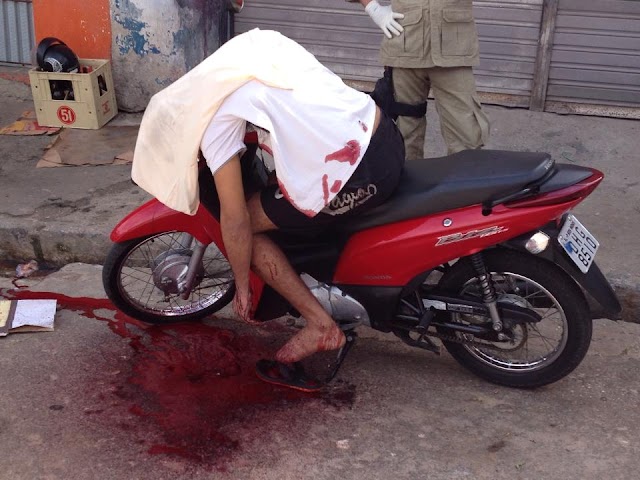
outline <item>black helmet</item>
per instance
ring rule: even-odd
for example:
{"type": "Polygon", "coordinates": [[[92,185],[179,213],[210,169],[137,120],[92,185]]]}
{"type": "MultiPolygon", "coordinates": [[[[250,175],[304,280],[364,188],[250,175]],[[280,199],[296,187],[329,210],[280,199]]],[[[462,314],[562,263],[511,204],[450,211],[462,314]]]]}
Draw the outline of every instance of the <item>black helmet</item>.
{"type": "Polygon", "coordinates": [[[79,69],[79,62],[78,58],[72,50],[62,41],[54,37],[47,37],[40,42],[37,49],[37,61],[38,65],[42,70],[50,72],[57,72],[76,73],[79,69]]]}

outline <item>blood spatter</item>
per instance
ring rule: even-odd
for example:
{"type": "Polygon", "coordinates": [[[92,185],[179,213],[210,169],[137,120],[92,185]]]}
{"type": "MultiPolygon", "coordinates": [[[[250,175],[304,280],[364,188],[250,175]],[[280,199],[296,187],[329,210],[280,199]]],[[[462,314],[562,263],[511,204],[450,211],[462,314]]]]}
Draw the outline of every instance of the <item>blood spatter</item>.
{"type": "Polygon", "coordinates": [[[336,161],[348,163],[353,165],[357,162],[360,157],[361,148],[360,143],[356,140],[349,140],[343,148],[326,156],[325,159],[325,163],[332,161],[336,161]]]}
{"type": "Polygon", "coordinates": [[[360,120],[359,123],[364,133],[365,131],[365,134],[368,130],[368,126],[365,123],[360,120]]]}
{"type": "MultiPolygon", "coordinates": [[[[241,449],[239,442],[228,430],[238,429],[251,430],[251,438],[269,432],[267,425],[242,424],[242,416],[258,410],[282,411],[298,402],[316,399],[337,407],[351,406],[353,402],[353,385],[318,394],[309,394],[282,388],[260,381],[255,374],[255,361],[273,356],[273,347],[262,343],[260,339],[201,323],[187,323],[158,326],[147,325],[121,313],[107,299],[75,298],[53,293],[0,290],[0,297],[12,299],[56,299],[62,308],[74,311],[87,318],[106,322],[112,332],[127,340],[134,353],[131,357],[131,375],[122,383],[114,386],[110,395],[134,418],[125,422],[110,408],[114,404],[109,396],[102,396],[105,405],[85,410],[87,416],[107,428],[115,428],[125,432],[150,455],[166,455],[222,471],[241,449]]],[[[90,391],[96,386],[87,385],[90,391]]]]}
{"type": "Polygon", "coordinates": [[[328,175],[324,174],[322,178],[322,183],[324,203],[326,206],[329,202],[330,191],[335,194],[339,192],[342,185],[342,181],[338,180],[334,181],[330,189],[328,183],[328,175]]]}
{"type": "MultiPolygon", "coordinates": [[[[40,299],[55,299],[60,306],[69,310],[74,311],[87,318],[95,319],[107,322],[110,329],[121,337],[129,339],[132,343],[136,343],[139,339],[138,335],[133,333],[128,327],[131,326],[143,329],[149,326],[124,314],[116,310],[113,304],[107,299],[97,299],[85,297],[72,297],[56,293],[40,292],[34,292],[22,289],[17,291],[8,291],[0,289],[0,297],[17,300],[40,299]],[[116,311],[113,319],[98,313],[102,310],[116,311]]],[[[137,345],[132,345],[135,349],[137,345]]]]}

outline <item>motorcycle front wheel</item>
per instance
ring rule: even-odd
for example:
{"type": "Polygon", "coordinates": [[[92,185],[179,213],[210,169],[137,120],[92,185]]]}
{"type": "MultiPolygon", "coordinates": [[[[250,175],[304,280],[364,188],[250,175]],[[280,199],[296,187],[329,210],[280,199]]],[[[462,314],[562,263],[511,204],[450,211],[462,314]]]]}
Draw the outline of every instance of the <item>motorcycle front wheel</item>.
{"type": "Polygon", "coordinates": [[[229,264],[215,244],[208,245],[202,260],[198,266],[195,283],[187,299],[183,299],[179,291],[179,280],[186,270],[193,252],[190,242],[184,240],[192,238],[183,232],[167,232],[140,238],[114,244],[107,256],[102,274],[103,284],[108,297],[119,310],[134,318],[148,323],[159,324],[199,320],[221,309],[231,301],[235,292],[234,278],[229,264]]]}
{"type": "MultiPolygon", "coordinates": [[[[574,281],[555,264],[529,254],[497,249],[483,254],[486,267],[496,290],[498,303],[507,303],[532,310],[540,316],[541,321],[514,325],[508,333],[511,340],[495,342],[477,339],[470,335],[444,328],[438,328],[440,334],[454,338],[460,341],[443,341],[445,348],[462,365],[477,375],[493,383],[517,388],[535,388],[558,381],[574,370],[586,355],[592,337],[592,322],[584,295],[574,281]]],[[[444,275],[439,284],[441,288],[482,301],[482,290],[471,263],[463,258],[451,267],[444,275]]],[[[449,320],[464,324],[476,324],[488,321],[468,314],[451,313],[449,320]]]]}

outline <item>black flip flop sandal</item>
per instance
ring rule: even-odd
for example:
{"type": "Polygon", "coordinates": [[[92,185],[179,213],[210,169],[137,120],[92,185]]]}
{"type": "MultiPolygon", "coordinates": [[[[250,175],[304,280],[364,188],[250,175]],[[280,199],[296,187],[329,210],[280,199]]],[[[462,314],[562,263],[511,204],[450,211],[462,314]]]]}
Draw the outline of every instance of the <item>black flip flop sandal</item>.
{"type": "Polygon", "coordinates": [[[265,382],[309,393],[319,391],[324,385],[320,382],[307,376],[300,362],[296,362],[292,364],[286,364],[275,361],[263,359],[257,362],[256,367],[256,373],[259,378],[265,382]]]}

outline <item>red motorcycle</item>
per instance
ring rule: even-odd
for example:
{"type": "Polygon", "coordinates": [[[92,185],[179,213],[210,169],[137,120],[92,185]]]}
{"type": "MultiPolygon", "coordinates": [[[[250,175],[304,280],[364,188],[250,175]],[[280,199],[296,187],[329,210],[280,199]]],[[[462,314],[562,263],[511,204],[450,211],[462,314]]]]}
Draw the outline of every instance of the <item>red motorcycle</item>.
{"type": "MultiPolygon", "coordinates": [[[[603,174],[594,169],[555,163],[548,154],[479,150],[462,152],[447,157],[407,162],[400,186],[387,203],[354,220],[347,227],[312,238],[285,237],[275,231],[271,234],[318,300],[346,333],[348,342],[339,355],[334,375],[355,338],[354,328],[361,325],[394,334],[411,346],[439,353],[441,343],[460,364],[490,382],[515,387],[537,387],[557,381],[573,371],[583,359],[591,341],[593,318],[619,318],[621,307],[612,288],[593,260],[600,245],[594,237],[569,211],[591,193],[603,179],[603,174]]],[[[218,218],[219,205],[211,173],[206,166],[200,170],[200,206],[195,217],[179,213],[152,199],[124,218],[110,234],[114,244],[104,265],[103,280],[107,295],[120,310],[137,319],[156,324],[204,318],[228,304],[234,296],[234,279],[224,251],[218,218]]],[[[252,278],[254,318],[265,321],[296,313],[287,301],[253,274],[252,278]]],[[[247,182],[255,181],[257,144],[249,142],[242,162],[247,182]]]]}

